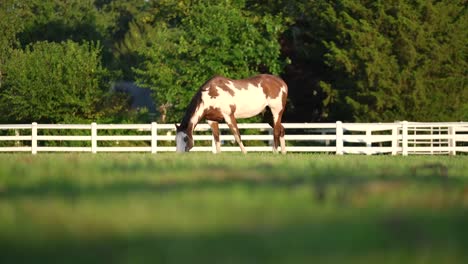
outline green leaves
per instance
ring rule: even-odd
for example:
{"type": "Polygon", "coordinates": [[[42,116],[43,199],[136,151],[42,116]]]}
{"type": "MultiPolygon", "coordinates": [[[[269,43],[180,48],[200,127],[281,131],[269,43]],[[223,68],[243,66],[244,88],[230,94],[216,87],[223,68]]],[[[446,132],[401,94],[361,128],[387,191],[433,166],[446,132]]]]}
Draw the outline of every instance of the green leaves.
{"type": "Polygon", "coordinates": [[[204,0],[162,0],[154,1],[132,0],[29,0],[0,0],[0,98],[1,122],[24,122],[38,118],[51,121],[78,118],[101,118],[118,121],[129,112],[129,98],[107,93],[108,103],[100,103],[101,112],[80,105],[93,105],[91,98],[101,98],[90,91],[110,90],[107,80],[111,71],[113,81],[123,80],[138,83],[153,90],[155,103],[160,109],[160,121],[171,122],[178,120],[195,91],[208,79],[215,75],[242,78],[262,72],[282,74],[290,88],[290,100],[285,118],[292,121],[392,121],[397,120],[432,121],[458,121],[467,119],[468,84],[468,18],[465,0],[417,1],[320,0],[314,1],[230,0],[226,1],[204,0]],[[36,99],[38,108],[28,103],[36,99]],[[100,43],[99,47],[89,43],[100,43]]]}
{"type": "Polygon", "coordinates": [[[351,111],[350,120],[367,122],[372,121],[414,120],[421,121],[453,121],[462,119],[462,103],[458,100],[468,101],[468,93],[466,88],[467,48],[462,39],[466,40],[468,24],[460,1],[428,1],[414,2],[401,0],[396,2],[383,1],[375,2],[341,0],[343,1],[324,1],[322,6],[314,10],[329,31],[318,37],[326,49],[323,54],[324,62],[328,69],[324,79],[328,85],[322,86],[324,94],[330,94],[332,89],[338,96],[334,104],[329,104],[329,98],[325,97],[324,103],[333,118],[341,119],[346,116],[346,111],[351,111]],[[448,80],[456,80],[457,84],[448,80]]]}
{"type": "Polygon", "coordinates": [[[0,107],[3,119],[15,122],[43,122],[58,123],[62,122],[69,123],[77,122],[84,119],[92,119],[95,115],[95,107],[101,96],[106,83],[107,71],[101,66],[100,57],[100,45],[91,43],[78,44],[70,41],[60,43],[38,42],[29,46],[24,50],[15,50],[5,66],[6,78],[0,90],[0,107]]]}
{"type": "Polygon", "coordinates": [[[278,74],[282,67],[280,56],[280,46],[277,39],[284,29],[279,18],[271,16],[266,16],[260,19],[253,14],[243,9],[244,4],[240,3],[216,4],[194,3],[184,16],[180,15],[180,23],[174,26],[161,21],[163,25],[157,24],[147,32],[148,46],[141,46],[138,52],[144,59],[142,63],[134,69],[139,83],[154,90],[157,104],[168,106],[168,121],[177,121],[197,89],[208,79],[215,75],[223,75],[233,78],[244,78],[259,73],[263,67],[269,72],[278,74]]]}

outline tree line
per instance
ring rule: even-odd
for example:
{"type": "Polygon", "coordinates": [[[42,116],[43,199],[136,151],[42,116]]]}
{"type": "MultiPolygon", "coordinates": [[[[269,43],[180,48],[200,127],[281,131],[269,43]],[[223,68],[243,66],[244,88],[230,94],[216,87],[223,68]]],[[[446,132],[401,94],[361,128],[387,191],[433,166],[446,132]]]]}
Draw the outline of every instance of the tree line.
{"type": "Polygon", "coordinates": [[[19,123],[40,122],[47,123],[106,122],[178,122],[194,92],[212,75],[222,75],[232,78],[243,78],[260,73],[270,73],[282,76],[289,86],[289,101],[284,120],[292,122],[322,122],[339,120],[353,122],[392,122],[398,120],[425,121],[459,121],[468,119],[468,20],[466,0],[435,0],[421,1],[399,0],[386,1],[356,0],[290,0],[286,1],[252,0],[48,0],[1,0],[0,8],[0,123],[19,123]],[[155,117],[143,109],[132,111],[130,95],[110,89],[113,83],[121,80],[130,81],[150,89],[158,111],[155,117]]]}

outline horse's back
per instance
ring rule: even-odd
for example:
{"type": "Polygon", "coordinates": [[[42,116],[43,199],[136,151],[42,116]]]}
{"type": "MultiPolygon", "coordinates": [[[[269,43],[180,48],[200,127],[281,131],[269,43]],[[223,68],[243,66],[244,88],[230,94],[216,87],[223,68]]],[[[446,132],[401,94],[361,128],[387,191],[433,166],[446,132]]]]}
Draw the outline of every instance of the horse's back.
{"type": "Polygon", "coordinates": [[[258,75],[258,76],[261,80],[261,86],[266,96],[271,99],[275,99],[281,96],[281,97],[286,96],[287,98],[288,89],[287,85],[280,77],[272,75],[266,74],[258,75]]]}
{"type": "Polygon", "coordinates": [[[202,90],[210,92],[213,94],[217,94],[216,90],[222,90],[232,95],[230,96],[235,96],[236,91],[243,90],[253,90],[261,88],[265,94],[269,97],[275,98],[281,92],[288,94],[288,88],[286,83],[279,77],[274,75],[266,74],[261,74],[249,78],[243,79],[232,79],[221,76],[214,76],[209,80],[202,86],[202,90]]]}
{"type": "Polygon", "coordinates": [[[266,106],[270,106],[270,108],[279,111],[284,108],[287,95],[287,84],[280,78],[274,75],[263,74],[244,79],[232,79],[220,76],[213,77],[202,86],[202,90],[204,99],[205,107],[213,107],[229,111],[233,111],[230,109],[235,109],[234,114],[236,118],[245,118],[255,116],[264,110],[266,106]]]}

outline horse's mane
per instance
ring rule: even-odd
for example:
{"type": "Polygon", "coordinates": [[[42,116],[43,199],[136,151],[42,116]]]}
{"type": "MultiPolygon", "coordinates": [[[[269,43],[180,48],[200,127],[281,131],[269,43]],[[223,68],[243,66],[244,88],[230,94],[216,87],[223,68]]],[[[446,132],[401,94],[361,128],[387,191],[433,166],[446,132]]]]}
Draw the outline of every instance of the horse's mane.
{"type": "Polygon", "coordinates": [[[188,127],[188,125],[192,116],[193,116],[197,107],[201,102],[201,89],[199,89],[195,95],[192,98],[187,108],[183,118],[180,124],[180,128],[185,131],[188,127]]]}

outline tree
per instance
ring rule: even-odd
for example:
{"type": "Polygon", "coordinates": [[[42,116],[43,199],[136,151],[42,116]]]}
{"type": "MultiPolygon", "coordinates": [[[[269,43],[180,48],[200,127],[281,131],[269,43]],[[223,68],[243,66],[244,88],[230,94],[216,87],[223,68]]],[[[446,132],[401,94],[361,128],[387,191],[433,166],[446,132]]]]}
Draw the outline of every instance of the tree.
{"type": "Polygon", "coordinates": [[[60,43],[46,42],[38,42],[28,46],[25,50],[17,49],[13,51],[11,56],[5,65],[6,77],[0,91],[0,112],[2,112],[2,122],[26,123],[35,121],[39,122],[58,123],[62,122],[67,123],[79,122],[83,120],[91,120],[98,117],[96,107],[108,86],[106,70],[101,66],[100,49],[99,45],[87,42],[80,44],[70,41],[60,43]]]}
{"type": "Polygon", "coordinates": [[[103,30],[103,34],[105,37],[102,42],[106,51],[104,55],[104,64],[110,69],[116,70],[120,72],[119,78],[130,81],[134,81],[133,73],[131,69],[139,63],[139,58],[136,54],[135,48],[139,45],[138,40],[126,38],[130,31],[134,32],[131,26],[139,21],[144,21],[149,15],[154,12],[153,6],[157,1],[127,0],[96,0],[95,5],[99,15],[96,22],[103,30]]]}
{"type": "Polygon", "coordinates": [[[4,78],[4,66],[8,60],[14,48],[17,48],[19,45],[16,36],[22,30],[23,26],[22,19],[24,15],[22,11],[22,2],[15,0],[7,0],[0,2],[0,32],[2,32],[2,36],[0,38],[0,88],[4,78]]]}
{"type": "MultiPolygon", "coordinates": [[[[133,0],[29,0],[1,0],[0,5],[0,89],[12,91],[27,82],[23,75],[33,73],[33,69],[20,62],[20,58],[30,60],[33,65],[45,67],[47,60],[58,62],[34,49],[50,49],[52,57],[67,53],[57,49],[63,45],[91,46],[99,42],[99,62],[90,62],[102,71],[110,72],[114,81],[123,79],[137,82],[154,90],[154,97],[161,109],[161,117],[168,115],[166,121],[177,121],[195,90],[205,81],[216,74],[239,78],[263,72],[281,74],[289,86],[289,101],[285,121],[391,121],[398,120],[437,121],[464,120],[468,119],[467,58],[468,20],[466,0],[435,0],[425,1],[393,0],[389,1],[351,0],[278,0],[225,0],[165,0],[155,1],[133,0]]],[[[87,116],[121,115],[127,110],[128,97],[108,94],[98,111],[87,116]],[[104,106],[114,110],[105,111],[104,106]]],[[[11,100],[2,100],[0,109],[9,109],[11,100]]],[[[2,115],[0,118],[19,121],[11,116],[2,115]]],[[[52,80],[61,74],[54,72],[52,80]]],[[[99,81],[107,78],[95,76],[99,81]]],[[[104,90],[100,83],[96,89],[104,90]]]]}
{"type": "Polygon", "coordinates": [[[403,119],[421,121],[454,121],[462,119],[464,114],[461,109],[465,108],[468,100],[467,47],[466,43],[468,25],[464,1],[408,1],[404,0],[392,1],[358,1],[342,0],[340,1],[323,1],[314,9],[312,17],[316,16],[317,24],[322,29],[317,31],[321,34],[318,38],[324,48],[323,59],[328,71],[322,78],[320,85],[329,119],[341,119],[353,121],[391,121],[403,119]]]}
{"type": "Polygon", "coordinates": [[[23,46],[39,41],[46,41],[59,42],[67,40],[72,40],[76,42],[80,42],[86,40],[91,41],[102,40],[104,37],[104,28],[97,21],[99,16],[94,4],[94,0],[51,0],[47,1],[37,0],[31,0],[24,3],[23,11],[29,14],[24,20],[24,28],[18,36],[23,46]]]}
{"type": "Polygon", "coordinates": [[[161,111],[169,110],[167,121],[174,121],[179,118],[196,90],[207,80],[214,75],[223,75],[233,78],[241,78],[250,76],[260,72],[280,73],[284,63],[280,57],[280,46],[278,40],[279,35],[284,29],[281,21],[278,17],[270,16],[261,17],[243,9],[244,5],[241,0],[240,3],[214,4],[196,3],[186,9],[179,9],[179,16],[174,16],[172,20],[179,20],[177,24],[154,20],[151,28],[146,28],[147,36],[146,46],[140,48],[139,53],[145,60],[135,70],[138,82],[142,85],[153,89],[157,105],[167,107],[161,111]]]}

